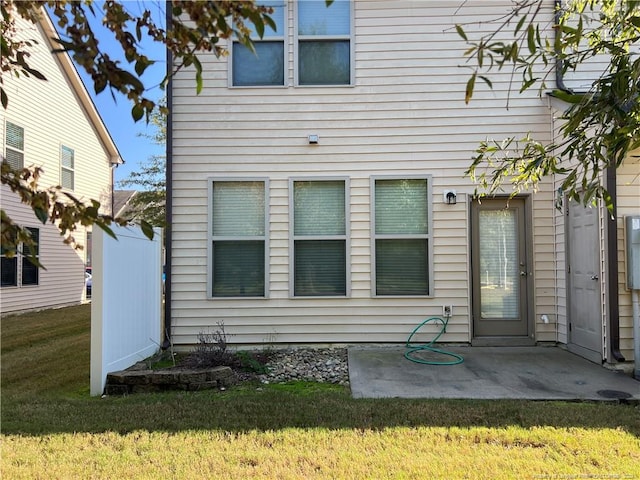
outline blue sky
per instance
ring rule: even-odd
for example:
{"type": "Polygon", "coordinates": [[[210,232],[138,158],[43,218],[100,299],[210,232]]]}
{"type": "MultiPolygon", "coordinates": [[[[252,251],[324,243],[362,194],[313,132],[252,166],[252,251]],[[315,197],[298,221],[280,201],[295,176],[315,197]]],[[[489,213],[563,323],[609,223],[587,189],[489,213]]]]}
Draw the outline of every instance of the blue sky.
{"type": "MultiPolygon", "coordinates": [[[[116,190],[121,188],[117,182],[124,179],[133,171],[138,170],[140,162],[145,162],[150,156],[164,153],[164,148],[155,144],[150,140],[139,135],[146,133],[153,133],[153,126],[147,125],[144,119],[134,123],[131,114],[132,104],[126,97],[117,92],[112,96],[110,90],[106,89],[98,95],[95,94],[91,79],[82,68],[77,68],[79,73],[113,139],[126,163],[115,170],[116,190]]],[[[145,87],[149,88],[147,97],[157,101],[165,95],[158,85],[166,73],[166,57],[164,45],[144,38],[139,49],[156,62],[145,71],[142,78],[145,87]]],[[[101,46],[110,56],[121,59],[124,67],[134,73],[133,64],[128,68],[120,47],[113,39],[113,35],[101,25],[101,2],[96,2],[95,6],[96,16],[92,26],[101,46]]],[[[147,7],[157,21],[164,25],[164,2],[138,1],[125,1],[124,3],[130,12],[135,15],[140,13],[147,7]]]]}

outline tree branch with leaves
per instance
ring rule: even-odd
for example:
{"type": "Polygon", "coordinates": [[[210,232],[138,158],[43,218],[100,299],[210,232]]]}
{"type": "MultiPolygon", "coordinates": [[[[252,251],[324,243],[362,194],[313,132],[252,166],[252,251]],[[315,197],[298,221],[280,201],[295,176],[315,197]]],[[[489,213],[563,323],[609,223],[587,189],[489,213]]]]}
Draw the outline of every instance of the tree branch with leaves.
{"type": "MultiPolygon", "coordinates": [[[[132,103],[131,116],[137,121],[144,118],[149,121],[157,107],[161,113],[166,114],[166,105],[158,106],[148,95],[148,87],[143,79],[144,71],[155,62],[146,56],[139,46],[144,37],[163,44],[172,57],[172,69],[160,84],[165,87],[169,78],[180,69],[191,66],[195,72],[196,93],[202,90],[202,66],[198,58],[199,53],[213,52],[217,56],[226,55],[227,51],[220,41],[233,37],[253,50],[251,35],[253,30],[261,37],[266,27],[277,29],[270,15],[271,9],[247,0],[233,0],[193,1],[175,0],[166,4],[171,10],[168,15],[169,25],[164,25],[165,18],[156,18],[148,8],[137,14],[130,13],[124,0],[106,0],[99,11],[91,0],[74,1],[62,0],[0,0],[1,19],[0,98],[3,108],[7,108],[11,100],[5,88],[5,78],[33,77],[43,81],[47,79],[32,62],[30,50],[38,41],[21,39],[15,21],[20,18],[36,25],[47,11],[61,34],[53,41],[60,46],[55,52],[69,55],[77,65],[91,76],[95,93],[107,91],[124,95],[132,103]],[[102,24],[111,34],[124,54],[127,63],[114,59],[113,52],[104,51],[92,27],[92,20],[100,14],[102,24]]],[[[98,201],[94,200],[84,203],[58,186],[41,187],[39,183],[41,171],[38,167],[14,169],[2,161],[1,182],[19,196],[22,202],[31,207],[35,215],[43,224],[49,222],[57,226],[65,242],[75,246],[73,235],[77,225],[96,225],[112,235],[109,225],[127,223],[127,219],[119,219],[100,213],[98,201]]],[[[2,247],[8,256],[14,255],[21,241],[27,248],[33,245],[29,232],[15,223],[5,211],[1,209],[1,229],[2,247]]],[[[146,235],[152,237],[153,231],[149,223],[142,219],[141,226],[146,235]]]]}
{"type": "Polygon", "coordinates": [[[468,46],[466,54],[473,71],[467,83],[465,101],[470,102],[479,79],[492,88],[490,77],[491,72],[508,71],[513,77],[520,76],[520,93],[537,86],[541,95],[546,91],[565,102],[566,107],[560,118],[562,122],[556,141],[545,144],[528,135],[520,139],[512,137],[501,140],[489,139],[479,145],[472,163],[466,174],[477,183],[482,194],[494,194],[510,183],[513,195],[527,188],[535,187],[542,178],[555,174],[563,175],[558,192],[559,206],[564,196],[587,205],[601,198],[613,212],[612,200],[603,183],[602,174],[608,168],[617,168],[640,147],[640,59],[638,45],[640,38],[640,2],[619,0],[570,0],[563,3],[557,2],[552,28],[545,28],[546,19],[539,17],[547,0],[517,0],[508,14],[500,20],[498,29],[477,39],[470,38],[462,24],[455,27],[468,46]],[[578,92],[564,88],[561,80],[567,72],[574,71],[594,57],[601,59],[605,68],[585,92],[578,92]],[[549,90],[546,82],[556,72],[560,82],[549,90]],[[509,30],[514,38],[509,41],[498,39],[497,34],[509,30]]]}

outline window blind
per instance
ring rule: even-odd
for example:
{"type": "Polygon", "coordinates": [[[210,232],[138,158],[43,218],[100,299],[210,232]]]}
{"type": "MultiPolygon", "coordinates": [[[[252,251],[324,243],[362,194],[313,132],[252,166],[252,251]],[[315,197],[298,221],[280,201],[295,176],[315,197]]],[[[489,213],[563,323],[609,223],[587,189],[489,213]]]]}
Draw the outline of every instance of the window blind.
{"type": "Polygon", "coordinates": [[[263,182],[249,182],[224,181],[213,183],[213,236],[235,236],[239,237],[265,235],[265,195],[263,182]]]}
{"type": "Polygon", "coordinates": [[[212,297],[238,296],[265,296],[265,183],[260,181],[213,181],[212,186],[212,249],[212,297]]]}
{"type": "Polygon", "coordinates": [[[376,295],[429,295],[429,217],[428,186],[427,179],[380,179],[375,181],[374,201],[375,215],[374,219],[376,295]]]}
{"type": "Polygon", "coordinates": [[[294,235],[345,235],[345,198],[344,181],[295,181],[294,186],[294,235]]]}
{"type": "Polygon", "coordinates": [[[294,296],[336,295],[346,295],[346,241],[345,182],[341,180],[340,181],[296,181],[293,185],[294,217],[294,296]]]}
{"type": "Polygon", "coordinates": [[[423,179],[409,179],[407,180],[376,180],[375,195],[375,222],[377,234],[428,234],[428,221],[427,182],[423,179]]]}

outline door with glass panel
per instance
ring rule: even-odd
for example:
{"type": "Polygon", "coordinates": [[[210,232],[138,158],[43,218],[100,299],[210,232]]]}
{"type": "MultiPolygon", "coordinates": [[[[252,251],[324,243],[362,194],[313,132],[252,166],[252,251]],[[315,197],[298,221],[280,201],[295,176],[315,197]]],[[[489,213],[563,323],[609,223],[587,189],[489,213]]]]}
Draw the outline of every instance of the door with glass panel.
{"type": "Polygon", "coordinates": [[[474,337],[527,337],[530,332],[529,312],[530,262],[527,241],[527,222],[524,199],[486,199],[472,204],[472,250],[473,328],[474,337]]]}

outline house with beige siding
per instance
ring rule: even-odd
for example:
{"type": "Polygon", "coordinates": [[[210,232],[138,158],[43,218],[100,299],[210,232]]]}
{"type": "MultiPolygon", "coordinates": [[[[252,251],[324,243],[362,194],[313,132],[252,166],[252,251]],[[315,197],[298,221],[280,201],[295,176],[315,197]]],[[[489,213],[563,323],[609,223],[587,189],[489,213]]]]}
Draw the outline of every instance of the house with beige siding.
{"type": "MultiPolygon", "coordinates": [[[[448,315],[448,326],[440,341],[476,345],[562,344],[595,361],[617,362],[634,357],[630,293],[624,286],[622,216],[640,213],[638,164],[631,160],[617,171],[618,211],[611,240],[604,207],[592,208],[594,243],[579,245],[580,233],[566,233],[579,220],[555,209],[556,178],[543,181],[536,192],[527,192],[508,200],[510,193],[475,201],[474,186],[464,174],[479,143],[488,138],[522,137],[529,132],[542,143],[553,140],[558,101],[535,91],[509,95],[512,80],[508,73],[492,75],[493,89],[477,88],[470,105],[463,100],[468,71],[462,68],[464,47],[454,28],[458,22],[480,32],[505,11],[505,1],[411,1],[337,0],[327,9],[322,1],[272,1],[277,28],[255,42],[256,56],[237,42],[228,43],[229,58],[201,57],[205,88],[196,96],[192,72],[184,70],[173,79],[170,91],[168,180],[169,248],[166,319],[174,346],[185,348],[196,343],[198,333],[214,331],[222,323],[231,344],[269,346],[404,343],[415,327],[428,317],[448,315]],[[580,263],[585,255],[599,258],[586,274],[599,289],[589,326],[583,324],[579,285],[568,273],[569,263],[580,263]],[[615,294],[609,281],[612,248],[617,271],[615,294]],[[577,333],[581,330],[596,331],[597,344],[577,333]]],[[[440,329],[426,325],[414,341],[431,340],[440,329]]],[[[553,18],[552,0],[541,15],[553,18]]]]}
{"type": "MultiPolygon", "coordinates": [[[[8,109],[0,109],[0,137],[2,144],[2,159],[16,168],[36,166],[43,168],[39,186],[46,187],[59,185],[67,192],[84,201],[100,200],[102,213],[111,214],[112,208],[113,167],[122,162],[120,155],[71,61],[67,54],[53,54],[52,50],[57,47],[51,39],[57,35],[48,17],[44,15],[38,26],[23,21],[19,22],[19,33],[25,39],[36,41],[30,49],[30,64],[47,78],[45,82],[32,77],[3,77],[3,85],[9,97],[8,109]]],[[[1,262],[0,312],[4,313],[81,303],[85,298],[85,266],[91,263],[91,228],[80,227],[73,235],[82,248],[77,250],[65,244],[55,225],[41,223],[28,206],[21,204],[18,196],[2,185],[0,192],[1,207],[17,224],[28,228],[37,242],[37,255],[44,269],[38,269],[22,254],[9,259],[2,251],[1,262]]]]}

